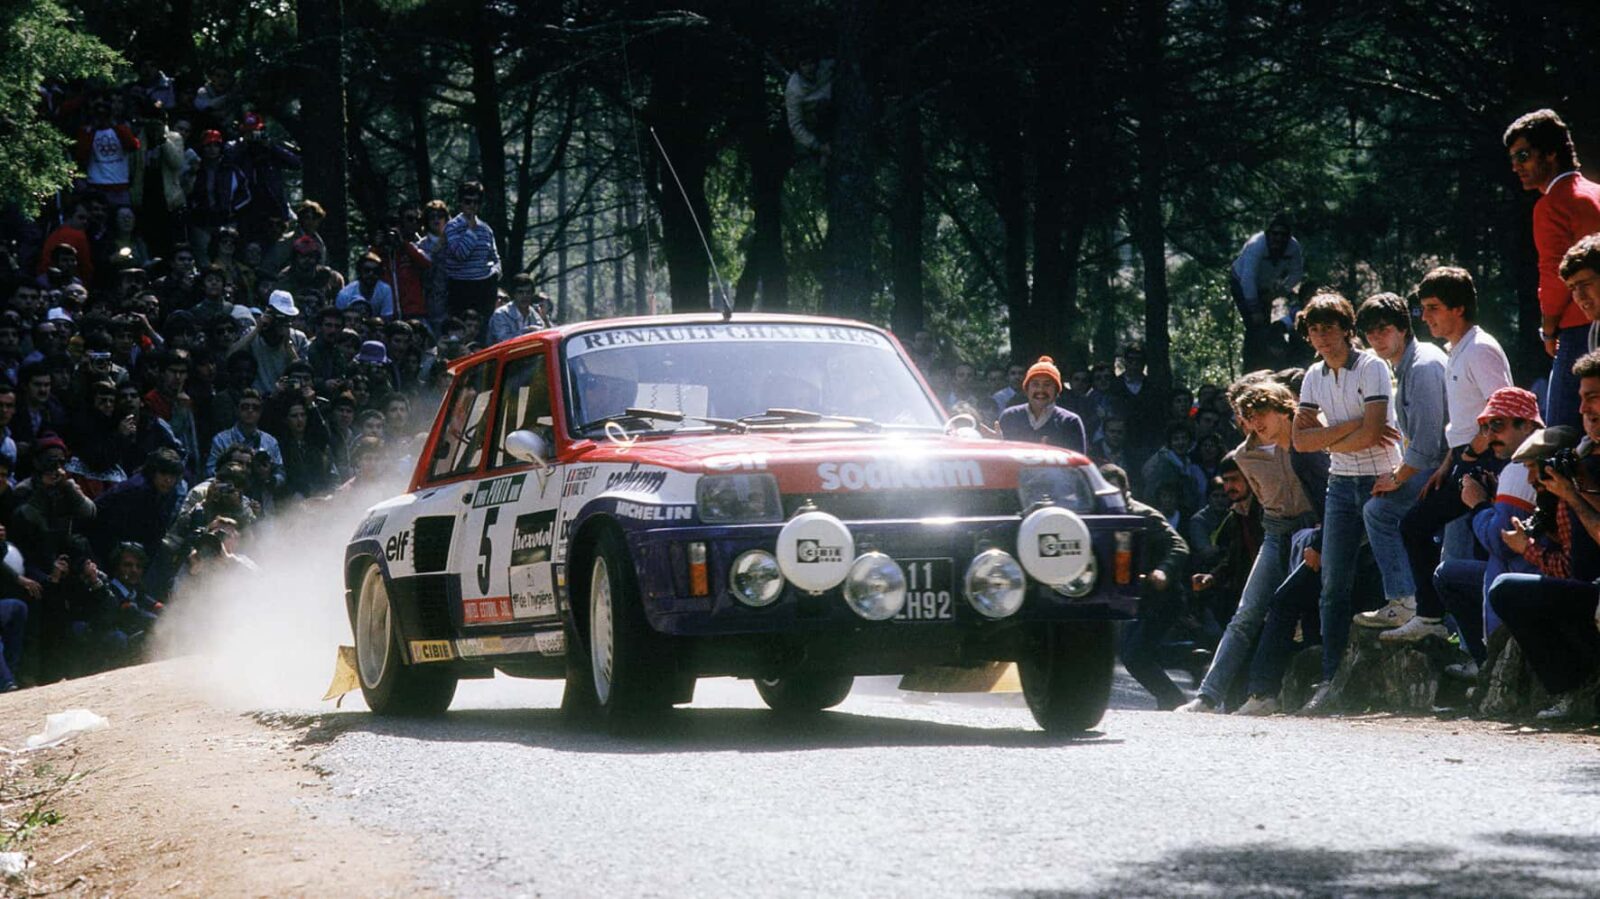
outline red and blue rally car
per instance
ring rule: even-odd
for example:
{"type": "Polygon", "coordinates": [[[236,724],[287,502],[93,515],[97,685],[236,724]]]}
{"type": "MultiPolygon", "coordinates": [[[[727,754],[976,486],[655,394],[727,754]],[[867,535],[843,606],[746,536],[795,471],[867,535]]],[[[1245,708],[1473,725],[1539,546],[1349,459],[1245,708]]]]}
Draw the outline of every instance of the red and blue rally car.
{"type": "Polygon", "coordinates": [[[904,673],[922,667],[1016,661],[1028,707],[1047,731],[1076,732],[1095,726],[1109,701],[1116,621],[1136,613],[1142,526],[1085,456],[1048,447],[988,440],[950,421],[896,340],[881,329],[844,319],[753,315],[689,315],[585,322],[524,335],[461,359],[406,493],[370,508],[345,550],[346,592],[362,692],[378,714],[428,714],[447,709],[459,679],[505,674],[566,680],[564,704],[617,722],[690,700],[697,677],[751,677],[772,709],[798,714],[841,703],[856,676],[904,673]]]}

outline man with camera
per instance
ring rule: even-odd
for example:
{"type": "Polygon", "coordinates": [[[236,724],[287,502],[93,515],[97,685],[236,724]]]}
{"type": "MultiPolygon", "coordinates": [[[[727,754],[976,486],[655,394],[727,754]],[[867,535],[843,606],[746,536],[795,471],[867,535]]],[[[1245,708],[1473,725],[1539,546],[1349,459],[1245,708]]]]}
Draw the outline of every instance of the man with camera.
{"type": "Polygon", "coordinates": [[[309,341],[303,332],[291,327],[291,321],[300,314],[292,296],[285,291],[276,290],[271,293],[267,306],[257,324],[241,336],[228,348],[227,355],[247,351],[256,362],[256,377],[253,386],[263,394],[270,393],[291,364],[305,358],[309,348],[309,341]]]}
{"type": "MultiPolygon", "coordinates": [[[[1600,669],[1600,567],[1600,471],[1595,470],[1593,449],[1600,436],[1600,351],[1583,355],[1571,370],[1579,385],[1579,410],[1585,435],[1572,457],[1540,467],[1538,487],[1557,497],[1556,521],[1570,533],[1570,571],[1567,577],[1507,573],[1496,579],[1488,595],[1493,610],[1510,630],[1542,684],[1556,701],[1537,716],[1542,720],[1573,720],[1590,718],[1594,712],[1592,691],[1600,669]]],[[[1508,544],[1526,530],[1525,526],[1508,531],[1508,544]]]]}

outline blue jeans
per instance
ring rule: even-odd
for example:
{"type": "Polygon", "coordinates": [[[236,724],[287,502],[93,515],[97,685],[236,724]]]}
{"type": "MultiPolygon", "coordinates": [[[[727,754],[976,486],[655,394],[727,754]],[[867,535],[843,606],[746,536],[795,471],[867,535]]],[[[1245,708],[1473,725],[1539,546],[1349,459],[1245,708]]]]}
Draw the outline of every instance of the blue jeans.
{"type": "Polygon", "coordinates": [[[1346,645],[1351,624],[1351,596],[1355,573],[1357,552],[1365,535],[1363,508],[1369,497],[1376,477],[1370,476],[1329,475],[1323,525],[1320,616],[1323,639],[1323,677],[1330,680],[1336,672],[1346,645]]]}
{"type": "Polygon", "coordinates": [[[1580,686],[1600,665],[1600,634],[1594,626],[1594,616],[1600,589],[1588,582],[1512,573],[1502,575],[1492,583],[1489,594],[1491,604],[1522,649],[1529,665],[1549,693],[1560,694],[1580,686]]]}
{"type": "Polygon", "coordinates": [[[1553,360],[1548,384],[1546,422],[1547,426],[1567,425],[1581,428],[1582,424],[1578,410],[1579,402],[1579,379],[1572,374],[1572,366],[1587,352],[1587,338],[1590,325],[1584,325],[1561,329],[1557,332],[1558,350],[1553,360]]]}
{"type": "Polygon", "coordinates": [[[1400,537],[1400,521],[1415,503],[1423,487],[1433,471],[1417,471],[1393,492],[1368,499],[1362,509],[1367,535],[1382,578],[1385,599],[1392,600],[1417,596],[1408,556],[1400,537]]]}
{"type": "Polygon", "coordinates": [[[8,598],[0,600],[0,689],[8,687],[16,681],[12,670],[19,664],[22,654],[29,609],[26,603],[21,600],[8,598]]]}
{"type": "Polygon", "coordinates": [[[1486,592],[1485,573],[1488,567],[1486,562],[1469,559],[1445,559],[1434,571],[1434,586],[1440,600],[1454,621],[1463,646],[1478,663],[1486,661],[1484,638],[1486,592]]]}
{"type": "Polygon", "coordinates": [[[1263,542],[1242,591],[1238,608],[1227,625],[1211,666],[1200,687],[1200,693],[1217,705],[1221,705],[1232,683],[1251,658],[1251,648],[1256,642],[1273,596],[1288,574],[1290,566],[1290,538],[1297,529],[1312,525],[1310,516],[1292,521],[1265,521],[1263,542]]]}

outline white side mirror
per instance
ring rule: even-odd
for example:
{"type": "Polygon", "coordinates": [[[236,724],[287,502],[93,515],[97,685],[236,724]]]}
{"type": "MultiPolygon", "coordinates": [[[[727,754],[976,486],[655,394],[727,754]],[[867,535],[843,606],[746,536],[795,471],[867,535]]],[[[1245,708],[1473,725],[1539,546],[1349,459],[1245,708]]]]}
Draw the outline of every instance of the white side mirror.
{"type": "Polygon", "coordinates": [[[506,435],[504,442],[504,449],[513,458],[534,464],[542,468],[546,466],[546,461],[549,454],[549,447],[545,439],[533,431],[525,430],[516,430],[506,435]]]}

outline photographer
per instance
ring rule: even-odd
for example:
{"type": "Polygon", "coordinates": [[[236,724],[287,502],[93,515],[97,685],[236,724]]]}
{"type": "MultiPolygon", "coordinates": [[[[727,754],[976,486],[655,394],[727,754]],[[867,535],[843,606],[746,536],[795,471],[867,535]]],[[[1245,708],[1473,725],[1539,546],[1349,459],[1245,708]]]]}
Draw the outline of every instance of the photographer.
{"type": "MultiPolygon", "coordinates": [[[[1593,449],[1600,436],[1600,352],[1591,352],[1579,359],[1572,370],[1579,383],[1580,409],[1585,435],[1570,464],[1544,466],[1537,486],[1557,498],[1556,521],[1570,532],[1570,574],[1566,577],[1508,573],[1496,579],[1489,592],[1490,604],[1518,642],[1540,682],[1556,701],[1537,716],[1542,720],[1586,720],[1594,716],[1593,699],[1587,688],[1594,687],[1600,664],[1600,589],[1594,581],[1600,574],[1600,484],[1593,449]]],[[[1508,531],[1508,545],[1516,541],[1526,526],[1508,531]]]]}
{"type": "Polygon", "coordinates": [[[271,293],[267,306],[257,324],[246,332],[227,349],[227,356],[246,351],[254,359],[256,375],[253,386],[263,394],[271,392],[291,364],[306,358],[310,343],[304,334],[289,324],[299,313],[292,296],[284,291],[276,290],[271,293]]]}
{"type": "Polygon", "coordinates": [[[424,317],[427,313],[426,283],[432,266],[432,259],[414,244],[402,236],[399,223],[391,218],[373,237],[369,253],[380,262],[380,280],[393,291],[400,318],[424,317]]]}

